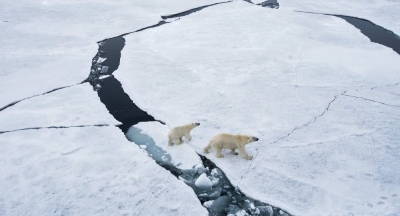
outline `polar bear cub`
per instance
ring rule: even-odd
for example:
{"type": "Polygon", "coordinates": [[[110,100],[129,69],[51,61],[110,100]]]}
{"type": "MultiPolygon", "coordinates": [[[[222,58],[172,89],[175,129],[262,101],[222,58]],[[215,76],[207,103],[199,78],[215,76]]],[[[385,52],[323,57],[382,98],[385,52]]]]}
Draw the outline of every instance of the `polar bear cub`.
{"type": "Polygon", "coordinates": [[[224,157],[221,153],[222,149],[231,149],[231,154],[238,155],[238,153],[234,151],[237,148],[243,158],[250,160],[254,157],[249,155],[248,154],[245,149],[245,145],[252,142],[260,140],[256,137],[244,135],[236,135],[224,133],[222,133],[213,137],[209,143],[204,149],[204,153],[209,153],[208,150],[212,147],[216,152],[216,157],[220,158],[224,157]]]}
{"type": "Polygon", "coordinates": [[[191,138],[190,132],[191,130],[200,125],[200,123],[190,123],[192,124],[188,124],[180,126],[175,127],[170,130],[168,134],[168,145],[171,146],[175,143],[176,144],[178,145],[183,143],[182,137],[184,136],[185,137],[190,141],[192,137],[191,138]]]}

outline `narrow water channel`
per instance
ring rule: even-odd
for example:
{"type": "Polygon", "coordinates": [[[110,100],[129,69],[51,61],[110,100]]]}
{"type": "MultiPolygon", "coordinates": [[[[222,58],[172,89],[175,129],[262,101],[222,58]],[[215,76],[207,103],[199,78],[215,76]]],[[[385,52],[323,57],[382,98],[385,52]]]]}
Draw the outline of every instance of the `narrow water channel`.
{"type": "Polygon", "coordinates": [[[205,9],[205,8],[221,4],[232,2],[232,0],[230,1],[220,2],[212,4],[202,6],[185,11],[179,13],[168,15],[164,15],[160,17],[163,19],[177,18],[181,17],[186,16],[199,11],[205,9]]]}
{"type": "Polygon", "coordinates": [[[343,19],[361,31],[362,34],[369,38],[371,42],[377,43],[390,48],[393,49],[396,53],[400,54],[400,37],[391,31],[384,28],[371,22],[371,21],[354,17],[347,16],[341,15],[332,15],[343,19]]]}
{"type": "Polygon", "coordinates": [[[267,7],[277,9],[279,8],[279,4],[277,0],[269,0],[256,4],[261,6],[263,7],[267,7]]]}
{"type": "Polygon", "coordinates": [[[163,123],[139,108],[124,91],[122,85],[112,74],[119,67],[121,52],[125,44],[125,39],[122,37],[116,37],[99,42],[99,47],[98,52],[93,59],[90,75],[85,81],[89,82],[97,92],[100,99],[115,119],[123,124],[119,127],[129,140],[145,150],[149,156],[153,158],[158,165],[168,170],[175,176],[193,189],[199,200],[208,211],[210,215],[254,215],[277,216],[290,216],[290,214],[281,209],[251,198],[246,195],[231,183],[222,170],[204,156],[198,155],[201,159],[202,163],[195,166],[191,169],[181,169],[173,165],[171,156],[160,147],[154,140],[134,125],[140,122],[156,121],[163,123]]]}
{"type": "Polygon", "coordinates": [[[356,28],[359,29],[362,34],[369,38],[371,42],[380,44],[387,47],[391,49],[400,55],[400,36],[396,35],[393,31],[391,31],[368,20],[360,18],[343,15],[318,13],[302,11],[296,11],[296,12],[312,14],[321,15],[332,16],[337,17],[343,19],[347,22],[352,25],[356,28]]]}

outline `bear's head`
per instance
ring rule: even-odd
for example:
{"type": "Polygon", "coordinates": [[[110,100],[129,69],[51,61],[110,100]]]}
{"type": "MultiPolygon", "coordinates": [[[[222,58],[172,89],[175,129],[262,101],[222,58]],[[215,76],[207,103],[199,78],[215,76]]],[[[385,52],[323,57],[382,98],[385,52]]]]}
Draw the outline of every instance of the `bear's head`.
{"type": "Polygon", "coordinates": [[[253,142],[260,140],[256,137],[252,136],[248,136],[247,139],[248,137],[247,144],[253,142]]]}
{"type": "Polygon", "coordinates": [[[186,126],[190,129],[192,129],[200,125],[200,123],[191,123],[187,125],[186,126]]]}

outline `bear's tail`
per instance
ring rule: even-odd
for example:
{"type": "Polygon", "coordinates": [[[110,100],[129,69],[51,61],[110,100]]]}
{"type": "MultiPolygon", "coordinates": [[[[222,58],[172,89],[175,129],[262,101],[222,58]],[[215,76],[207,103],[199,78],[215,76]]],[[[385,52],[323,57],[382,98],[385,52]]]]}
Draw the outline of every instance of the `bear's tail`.
{"type": "Polygon", "coordinates": [[[210,141],[208,145],[204,148],[204,153],[209,153],[209,151],[208,151],[211,147],[212,141],[210,141]]]}

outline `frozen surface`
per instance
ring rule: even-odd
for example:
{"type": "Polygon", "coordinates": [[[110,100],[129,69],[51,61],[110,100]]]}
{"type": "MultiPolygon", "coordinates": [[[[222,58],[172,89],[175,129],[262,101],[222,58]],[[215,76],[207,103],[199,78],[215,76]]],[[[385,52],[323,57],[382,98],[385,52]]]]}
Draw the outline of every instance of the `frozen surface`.
{"type": "Polygon", "coordinates": [[[67,88],[45,95],[22,101],[15,105],[0,112],[0,131],[6,131],[33,127],[68,126],[90,125],[101,124],[109,124],[113,125],[120,124],[109,113],[105,107],[98,98],[97,93],[93,91],[91,86],[87,83],[67,88]]]}
{"type": "Polygon", "coordinates": [[[0,169],[3,173],[0,177],[0,215],[136,215],[208,215],[207,211],[198,200],[192,190],[165,170],[157,165],[146,153],[137,146],[125,139],[120,130],[114,127],[102,127],[104,128],[53,129],[2,134],[0,138],[0,169]]]}
{"type": "MultiPolygon", "coordinates": [[[[312,12],[334,14],[344,15],[356,17],[366,19],[371,21],[378,25],[379,25],[394,32],[398,35],[400,35],[400,22],[397,21],[400,20],[400,2],[395,0],[361,0],[357,1],[339,0],[334,1],[324,0],[279,0],[280,6],[280,10],[292,10],[312,12]]],[[[319,19],[316,16],[315,19],[319,19]]]]}
{"type": "MultiPolygon", "coordinates": [[[[295,215],[375,215],[399,213],[398,191],[400,159],[398,147],[399,109],[374,102],[342,95],[344,91],[349,92],[400,82],[400,65],[399,56],[388,48],[372,43],[356,29],[345,21],[334,17],[298,13],[287,10],[269,10],[244,2],[238,1],[229,4],[219,5],[182,18],[174,23],[141,33],[127,36],[126,46],[122,52],[121,65],[115,75],[121,82],[125,90],[136,104],[151,115],[171,125],[178,125],[183,122],[200,122],[201,126],[195,129],[197,134],[189,144],[198,152],[202,154],[202,149],[214,135],[221,132],[250,134],[260,138],[259,142],[250,144],[246,147],[249,154],[255,157],[253,161],[247,161],[224,150],[225,159],[216,158],[214,150],[206,156],[225,172],[234,185],[238,185],[245,193],[257,199],[280,207],[295,215]],[[370,141],[365,133],[372,131],[383,139],[388,147],[380,150],[370,147],[357,151],[370,141]],[[331,144],[315,145],[311,148],[291,148],[301,142],[293,137],[301,135],[306,147],[309,143],[334,141],[339,143],[331,144]],[[364,188],[362,179],[373,176],[364,188]],[[318,126],[321,118],[326,122],[318,126]],[[337,104],[336,112],[330,111],[337,104]],[[321,130],[314,131],[311,126],[321,130]]],[[[383,91],[373,97],[384,97],[383,101],[399,99],[396,90],[383,91]]]]}
{"type": "Polygon", "coordinates": [[[265,193],[280,200],[290,200],[297,205],[296,208],[302,209],[301,214],[307,215],[320,214],[345,215],[349,214],[360,215],[398,215],[400,211],[400,187],[400,178],[398,174],[400,170],[400,133],[400,108],[395,108],[364,100],[340,96],[331,106],[328,112],[314,123],[303,129],[295,132],[289,137],[275,144],[258,148],[259,153],[240,184],[244,191],[250,188],[259,174],[263,176],[262,187],[252,191],[255,197],[262,197],[265,193]],[[266,164],[261,168],[260,163],[266,164]]]}
{"type": "Polygon", "coordinates": [[[147,26],[157,24],[161,19],[160,15],[175,13],[218,1],[212,0],[193,1],[177,0],[170,2],[163,2],[152,0],[121,1],[105,0],[94,1],[74,0],[65,1],[61,0],[47,1],[40,1],[22,0],[18,1],[8,0],[1,0],[0,5],[0,39],[2,43],[0,55],[2,62],[0,68],[0,108],[14,101],[33,95],[42,93],[58,87],[79,83],[87,77],[92,58],[96,52],[98,45],[94,42],[138,29],[147,26]]]}
{"type": "MultiPolygon", "coordinates": [[[[245,133],[259,137],[259,142],[247,145],[247,150],[255,159],[248,161],[224,151],[225,159],[216,158],[213,151],[206,156],[225,172],[234,185],[250,196],[279,207],[295,215],[400,215],[400,199],[399,100],[400,65],[399,56],[388,48],[372,43],[355,28],[341,18],[292,12],[296,10],[347,15],[368,19],[399,34],[399,3],[394,1],[350,2],[291,1],[281,0],[279,10],[270,10],[241,1],[217,5],[181,18],[170,24],[127,36],[120,67],[115,75],[121,82],[124,89],[138,106],[156,118],[166,122],[167,127],[156,122],[137,124],[135,134],[141,133],[139,147],[128,141],[116,127],[55,129],[47,129],[1,134],[0,175],[0,215],[45,215],[49,214],[94,215],[138,214],[143,215],[208,215],[191,189],[155,163],[144,150],[153,142],[171,156],[171,161],[181,169],[191,168],[200,162],[194,150],[200,153],[211,137],[220,132],[245,133]],[[167,146],[167,128],[189,122],[200,122],[201,126],[192,131],[193,141],[179,146],[167,146]]],[[[5,0],[0,3],[1,54],[0,77],[0,107],[17,100],[57,88],[78,83],[87,77],[92,59],[97,49],[97,41],[158,23],[160,15],[171,14],[217,2],[212,0],[160,2],[151,0],[129,1],[16,1],[5,0]]],[[[22,127],[84,124],[115,123],[87,85],[80,85],[24,101],[0,113],[1,130],[18,129],[22,127]]],[[[233,214],[245,214],[214,185],[223,184],[207,170],[213,188],[204,193],[203,200],[216,199],[206,205],[211,212],[219,213],[226,207],[233,214]]],[[[182,176],[196,178],[205,170],[198,166],[182,176]]],[[[271,206],[254,207],[250,202],[245,208],[271,213],[271,206]]]]}

